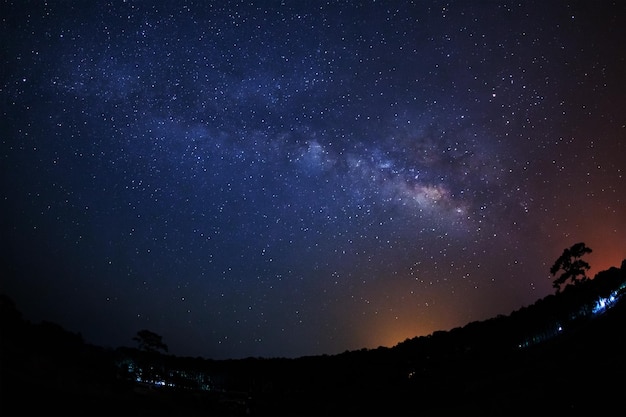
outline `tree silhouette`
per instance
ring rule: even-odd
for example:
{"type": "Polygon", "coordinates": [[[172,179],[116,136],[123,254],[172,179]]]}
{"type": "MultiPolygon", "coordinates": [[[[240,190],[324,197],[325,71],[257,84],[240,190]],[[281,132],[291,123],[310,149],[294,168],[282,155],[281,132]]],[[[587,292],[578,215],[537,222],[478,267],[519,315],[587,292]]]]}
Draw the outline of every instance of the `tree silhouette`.
{"type": "Polygon", "coordinates": [[[557,294],[561,290],[561,286],[569,280],[571,284],[587,281],[586,271],[590,269],[590,265],[581,259],[582,256],[593,251],[583,242],[579,242],[564,250],[562,255],[558,258],[554,264],[550,269],[550,273],[554,276],[560,271],[563,272],[553,281],[553,287],[557,289],[557,294]]]}
{"type": "Polygon", "coordinates": [[[137,335],[132,339],[138,342],[139,346],[139,349],[144,350],[150,352],[155,352],[159,350],[163,350],[164,352],[168,352],[168,348],[166,344],[162,342],[162,336],[148,330],[144,329],[137,332],[137,335]]]}

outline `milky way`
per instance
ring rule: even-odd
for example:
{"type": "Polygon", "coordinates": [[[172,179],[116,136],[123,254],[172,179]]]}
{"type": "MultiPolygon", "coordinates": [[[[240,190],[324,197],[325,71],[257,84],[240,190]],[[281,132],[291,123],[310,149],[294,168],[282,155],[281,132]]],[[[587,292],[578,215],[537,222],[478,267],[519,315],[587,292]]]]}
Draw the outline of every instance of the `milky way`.
{"type": "Polygon", "coordinates": [[[548,269],[564,248],[582,240],[595,251],[588,258],[595,274],[626,259],[624,156],[626,152],[625,4],[618,2],[277,2],[4,2],[2,9],[1,137],[3,290],[31,320],[51,320],[82,334],[88,342],[109,346],[132,345],[132,336],[143,327],[161,334],[174,354],[217,358],[299,356],[392,345],[405,339],[508,313],[553,292],[548,269]]]}

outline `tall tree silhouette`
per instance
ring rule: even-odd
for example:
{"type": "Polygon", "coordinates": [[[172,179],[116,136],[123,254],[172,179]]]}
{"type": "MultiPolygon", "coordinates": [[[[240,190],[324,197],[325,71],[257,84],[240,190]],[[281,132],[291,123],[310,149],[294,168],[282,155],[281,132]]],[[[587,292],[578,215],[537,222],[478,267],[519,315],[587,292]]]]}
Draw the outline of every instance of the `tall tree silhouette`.
{"type": "Polygon", "coordinates": [[[590,265],[581,259],[582,256],[593,251],[583,242],[579,242],[564,250],[563,253],[556,261],[550,269],[550,273],[554,276],[560,271],[563,272],[553,281],[553,287],[557,289],[557,294],[561,290],[562,284],[566,284],[569,279],[571,284],[573,284],[587,280],[586,271],[590,269],[590,265]]]}
{"type": "Polygon", "coordinates": [[[161,350],[168,352],[168,348],[166,344],[162,342],[162,336],[148,330],[144,329],[137,332],[137,335],[132,339],[138,342],[139,346],[139,349],[151,352],[155,352],[161,350]]]}

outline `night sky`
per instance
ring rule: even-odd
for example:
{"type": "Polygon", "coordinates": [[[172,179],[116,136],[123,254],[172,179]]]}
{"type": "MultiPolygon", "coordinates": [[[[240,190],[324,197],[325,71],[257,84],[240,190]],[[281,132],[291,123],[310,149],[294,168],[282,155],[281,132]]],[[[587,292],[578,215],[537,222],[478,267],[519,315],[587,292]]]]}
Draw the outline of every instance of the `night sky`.
{"type": "Polygon", "coordinates": [[[203,2],[19,1],[1,1],[0,138],[0,243],[3,276],[0,287],[30,321],[51,320],[101,346],[135,346],[132,337],[144,327],[161,335],[173,354],[209,358],[294,357],[394,345],[402,340],[509,313],[554,292],[549,269],[565,248],[583,240],[592,250],[590,275],[619,264],[626,254],[626,2],[498,1],[331,2],[313,1],[203,2]]]}

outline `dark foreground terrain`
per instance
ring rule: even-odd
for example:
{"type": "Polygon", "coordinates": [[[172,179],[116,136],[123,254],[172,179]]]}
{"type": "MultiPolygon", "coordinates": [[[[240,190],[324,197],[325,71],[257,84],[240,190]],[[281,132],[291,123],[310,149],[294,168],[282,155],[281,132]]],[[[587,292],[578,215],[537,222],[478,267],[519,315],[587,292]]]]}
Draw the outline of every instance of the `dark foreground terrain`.
{"type": "Polygon", "coordinates": [[[394,347],[294,359],[249,359],[225,361],[178,357],[128,348],[109,350],[85,344],[80,336],[66,331],[54,323],[33,324],[24,319],[9,297],[1,296],[2,331],[0,411],[1,415],[316,415],[626,415],[626,263],[620,268],[612,268],[597,275],[595,279],[541,300],[506,317],[471,323],[464,327],[407,340],[394,347]]]}

